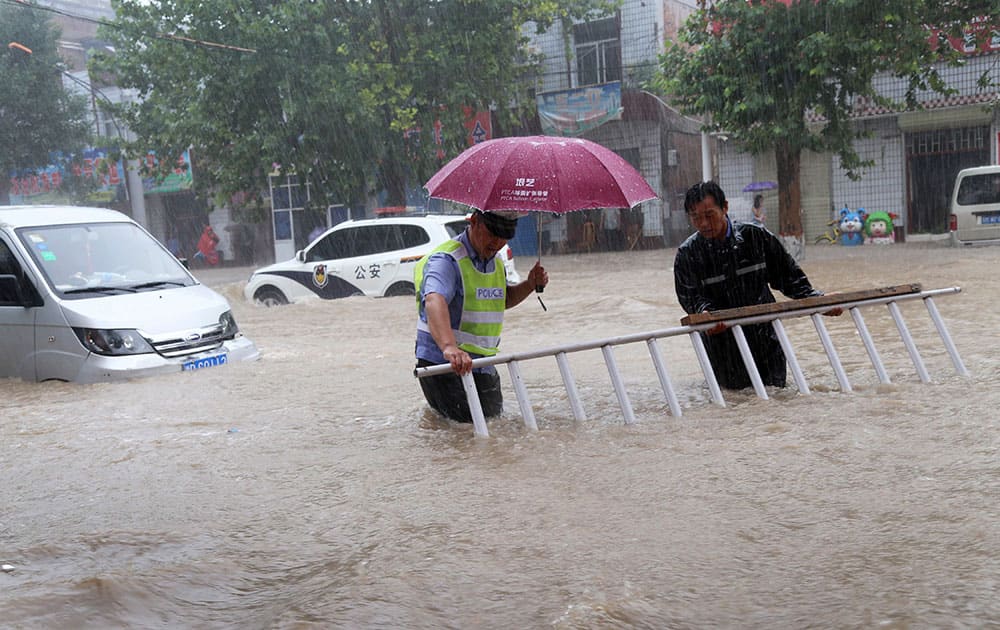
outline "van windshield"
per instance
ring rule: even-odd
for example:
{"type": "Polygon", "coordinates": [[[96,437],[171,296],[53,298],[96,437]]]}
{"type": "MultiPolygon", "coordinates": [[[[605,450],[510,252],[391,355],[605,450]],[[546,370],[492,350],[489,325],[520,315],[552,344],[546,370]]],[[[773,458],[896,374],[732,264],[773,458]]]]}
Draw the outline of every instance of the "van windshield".
{"type": "Polygon", "coordinates": [[[44,274],[46,282],[62,297],[75,298],[89,298],[124,293],[193,285],[194,281],[177,259],[144,231],[131,223],[122,222],[28,227],[17,229],[18,236],[44,274]]]}
{"type": "Polygon", "coordinates": [[[962,178],[957,195],[957,204],[962,205],[1000,204],[1000,172],[977,175],[969,175],[962,178]]]}

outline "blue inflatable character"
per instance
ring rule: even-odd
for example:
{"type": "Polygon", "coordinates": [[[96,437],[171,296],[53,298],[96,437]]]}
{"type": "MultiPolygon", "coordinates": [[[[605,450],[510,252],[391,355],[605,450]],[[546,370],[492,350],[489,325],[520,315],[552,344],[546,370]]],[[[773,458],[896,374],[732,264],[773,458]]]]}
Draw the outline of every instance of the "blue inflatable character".
{"type": "Polygon", "coordinates": [[[854,212],[845,206],[840,212],[839,228],[840,230],[840,241],[842,245],[849,246],[861,245],[864,241],[864,221],[866,213],[864,208],[860,208],[854,212]]]}

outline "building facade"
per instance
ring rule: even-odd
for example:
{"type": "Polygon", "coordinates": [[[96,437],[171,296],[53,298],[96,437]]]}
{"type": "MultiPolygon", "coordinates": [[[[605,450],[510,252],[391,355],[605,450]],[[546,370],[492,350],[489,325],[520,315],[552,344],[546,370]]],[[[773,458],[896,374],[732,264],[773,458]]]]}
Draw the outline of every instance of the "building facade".
{"type": "MultiPolygon", "coordinates": [[[[557,24],[547,33],[534,38],[534,50],[546,60],[537,88],[543,95],[621,80],[622,116],[580,134],[618,152],[640,170],[660,196],[660,201],[642,204],[644,238],[661,238],[666,245],[676,245],[690,230],[683,215],[682,198],[685,187],[703,178],[702,159],[730,197],[730,215],[739,220],[749,220],[754,193],[741,192],[750,182],[777,181],[774,154],[751,155],[723,133],[705,142],[705,159],[697,136],[699,121],[683,116],[641,89],[642,82],[658,70],[656,65],[666,41],[675,40],[685,20],[697,7],[693,0],[625,0],[616,14],[566,29],[557,24]]],[[[861,136],[854,143],[859,156],[874,163],[857,182],[848,178],[836,155],[803,154],[801,168],[803,226],[807,243],[829,229],[829,223],[843,207],[885,211],[895,215],[897,240],[946,237],[949,204],[956,173],[964,167],[1000,163],[1000,95],[995,88],[983,89],[976,81],[984,74],[994,82],[1000,81],[1000,34],[977,46],[968,39],[952,43],[968,55],[963,67],[940,67],[940,73],[956,93],[946,97],[929,90],[917,94],[923,108],[916,111],[887,111],[861,101],[855,102],[855,125],[861,136]]],[[[878,92],[901,102],[907,85],[899,79],[883,75],[875,81],[878,92]]],[[[769,228],[778,230],[777,195],[765,193],[769,228]]],[[[573,242],[572,228],[566,237],[573,242]]]]}
{"type": "MultiPolygon", "coordinates": [[[[620,154],[642,174],[659,197],[621,215],[619,224],[626,235],[626,247],[659,247],[677,244],[690,232],[683,211],[683,193],[693,182],[701,180],[701,138],[699,121],[682,114],[641,86],[658,71],[658,58],[665,50],[666,42],[675,39],[685,19],[697,8],[694,0],[624,0],[616,14],[570,25],[556,23],[543,35],[532,35],[532,51],[544,59],[536,84],[543,133],[558,135],[573,135],[594,141],[620,154]],[[569,121],[563,129],[546,128],[546,119],[569,121]]],[[[572,212],[558,229],[551,229],[550,239],[571,251],[591,250],[587,222],[598,223],[601,217],[572,212]]]]}
{"type": "MultiPolygon", "coordinates": [[[[134,100],[135,95],[114,85],[103,84],[90,75],[87,64],[94,51],[104,49],[106,44],[96,37],[99,24],[113,20],[115,16],[110,0],[38,0],[34,4],[23,4],[23,10],[32,11],[49,20],[59,29],[58,52],[65,65],[63,84],[66,90],[85,96],[90,104],[91,124],[99,145],[86,152],[81,161],[83,174],[102,172],[99,190],[88,203],[110,207],[128,214],[164,243],[176,242],[180,257],[192,257],[204,226],[210,224],[221,239],[218,246],[223,260],[250,263],[260,245],[261,224],[240,225],[229,205],[213,209],[205,199],[198,198],[192,191],[194,168],[189,151],[177,159],[172,173],[161,182],[142,175],[142,163],[138,160],[112,162],[110,157],[120,140],[130,139],[130,131],[110,113],[108,105],[134,100]],[[98,168],[97,161],[106,162],[98,168]]],[[[48,202],[44,194],[37,195],[21,186],[24,193],[18,201],[29,203],[48,202]]],[[[268,246],[261,262],[274,260],[268,246]]],[[[153,163],[158,158],[150,152],[143,161],[153,163]]]]}
{"type": "MultiPolygon", "coordinates": [[[[808,153],[802,155],[801,175],[804,242],[811,243],[829,229],[828,223],[836,217],[842,207],[888,212],[893,215],[897,241],[947,238],[950,200],[956,175],[962,168],[1000,163],[1000,90],[980,87],[978,79],[984,75],[994,83],[1000,81],[1000,36],[995,36],[979,47],[966,50],[967,58],[961,67],[940,67],[941,76],[957,93],[945,97],[928,89],[917,94],[921,108],[913,111],[891,111],[857,99],[854,105],[854,125],[863,136],[853,141],[860,158],[873,161],[873,166],[863,171],[859,181],[848,178],[836,155],[808,153]]],[[[744,152],[736,142],[720,142],[718,150],[718,178],[724,190],[740,190],[752,181],[777,181],[773,153],[754,156],[744,152]]],[[[879,93],[902,102],[907,87],[903,80],[883,75],[874,82],[879,93]]],[[[771,194],[768,226],[777,231],[777,196],[771,194]]]]}

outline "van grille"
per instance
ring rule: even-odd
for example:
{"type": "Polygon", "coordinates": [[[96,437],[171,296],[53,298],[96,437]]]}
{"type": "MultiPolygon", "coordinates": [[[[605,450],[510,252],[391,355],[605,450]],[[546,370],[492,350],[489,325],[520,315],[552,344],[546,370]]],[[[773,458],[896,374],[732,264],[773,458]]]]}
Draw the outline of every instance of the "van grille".
{"type": "Polygon", "coordinates": [[[225,340],[223,336],[223,328],[220,324],[209,327],[177,333],[150,340],[152,346],[159,354],[165,357],[178,357],[214,349],[220,347],[225,340]]]}

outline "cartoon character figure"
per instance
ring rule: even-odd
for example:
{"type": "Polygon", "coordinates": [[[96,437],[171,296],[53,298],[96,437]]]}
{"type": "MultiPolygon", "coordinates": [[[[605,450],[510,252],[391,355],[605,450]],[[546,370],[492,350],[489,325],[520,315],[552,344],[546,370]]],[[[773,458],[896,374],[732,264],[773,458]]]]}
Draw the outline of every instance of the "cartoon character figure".
{"type": "Polygon", "coordinates": [[[861,245],[864,241],[864,221],[866,213],[864,208],[860,208],[856,211],[852,211],[845,206],[840,212],[840,217],[839,226],[841,234],[840,239],[842,245],[849,246],[861,245]]]}
{"type": "Polygon", "coordinates": [[[891,244],[895,242],[894,229],[893,221],[897,215],[882,211],[875,211],[867,215],[865,222],[865,226],[866,244],[891,244]]]}

